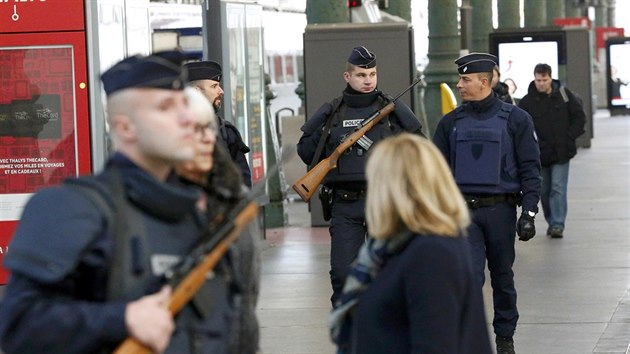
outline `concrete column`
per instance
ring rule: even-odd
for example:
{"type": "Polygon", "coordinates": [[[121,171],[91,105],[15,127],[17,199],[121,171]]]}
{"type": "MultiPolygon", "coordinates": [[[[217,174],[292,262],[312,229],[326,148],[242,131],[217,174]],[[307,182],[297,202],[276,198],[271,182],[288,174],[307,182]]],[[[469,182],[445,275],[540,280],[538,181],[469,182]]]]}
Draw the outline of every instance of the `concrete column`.
{"type": "Polygon", "coordinates": [[[595,3],[595,24],[594,22],[595,27],[604,27],[608,26],[608,2],[604,0],[601,0],[595,3]]]}
{"type": "Polygon", "coordinates": [[[561,18],[565,17],[565,0],[546,0],[547,24],[549,26],[553,25],[553,20],[556,18],[561,18]]]}
{"type": "MultiPolygon", "coordinates": [[[[268,171],[268,173],[274,172],[268,178],[266,187],[270,202],[264,205],[264,218],[263,226],[266,228],[273,228],[282,227],[287,224],[288,217],[284,210],[284,201],[286,196],[284,190],[286,184],[283,171],[283,167],[281,164],[276,171],[268,171]]],[[[271,115],[270,107],[272,99],[275,99],[275,95],[269,86],[271,79],[269,74],[264,74],[265,84],[265,109],[267,120],[265,127],[266,145],[266,153],[265,158],[268,163],[269,168],[283,162],[279,159],[280,145],[277,132],[278,132],[275,117],[271,115]]]]}
{"type": "Polygon", "coordinates": [[[462,3],[460,7],[460,37],[461,43],[460,47],[463,53],[465,51],[469,52],[473,51],[473,42],[472,9],[471,5],[470,0],[462,0],[462,3]]]}
{"type": "Polygon", "coordinates": [[[445,82],[454,89],[458,79],[456,67],[453,61],[459,57],[460,43],[457,16],[458,9],[456,0],[428,0],[428,7],[429,42],[428,53],[429,63],[424,72],[427,85],[425,93],[425,106],[428,124],[427,131],[428,136],[432,136],[438,121],[442,118],[441,107],[440,83],[445,82]]]}
{"type": "Polygon", "coordinates": [[[308,24],[329,23],[345,23],[349,22],[349,11],[346,1],[332,0],[307,0],[305,10],[308,24]]]}
{"type": "Polygon", "coordinates": [[[584,11],[583,7],[579,6],[574,3],[574,0],[565,0],[565,17],[579,17],[583,16],[584,11]]]}
{"type": "MultiPolygon", "coordinates": [[[[282,170],[282,165],[270,176],[267,181],[267,191],[269,198],[269,203],[264,205],[264,228],[274,228],[286,226],[288,217],[284,210],[284,204],[285,194],[283,190],[285,184],[284,174],[282,170]]],[[[266,97],[266,109],[268,122],[265,126],[266,144],[266,157],[269,167],[274,166],[282,161],[277,157],[280,149],[277,134],[277,130],[275,118],[271,116],[269,108],[269,101],[266,97]]]]}
{"type": "Polygon", "coordinates": [[[491,0],[471,0],[472,11],[473,41],[473,51],[478,52],[489,52],[489,33],[493,32],[492,18],[493,12],[491,0]]]}
{"type": "Polygon", "coordinates": [[[411,23],[411,0],[389,0],[388,8],[383,11],[385,11],[392,15],[394,15],[402,18],[411,23]]]}
{"type": "Polygon", "coordinates": [[[537,1],[524,1],[524,25],[526,28],[537,27],[542,27],[546,26],[546,4],[547,0],[541,0],[537,1]]]}
{"type": "Polygon", "coordinates": [[[616,0],[608,0],[608,26],[611,27],[616,27],[615,19],[616,15],[616,0]]]}
{"type": "Polygon", "coordinates": [[[498,24],[498,29],[511,28],[520,28],[520,2],[513,0],[497,0],[498,24]]]}

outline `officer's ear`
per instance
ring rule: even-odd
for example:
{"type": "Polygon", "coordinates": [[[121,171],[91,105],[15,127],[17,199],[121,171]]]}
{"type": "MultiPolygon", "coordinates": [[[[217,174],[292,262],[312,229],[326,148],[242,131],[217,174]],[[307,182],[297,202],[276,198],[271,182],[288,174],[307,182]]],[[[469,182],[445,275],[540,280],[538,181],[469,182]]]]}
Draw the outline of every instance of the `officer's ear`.
{"type": "Polygon", "coordinates": [[[344,80],[348,83],[350,79],[350,75],[351,76],[349,72],[348,71],[344,71],[343,76],[344,80]]]}
{"type": "Polygon", "coordinates": [[[488,74],[486,73],[479,73],[478,76],[479,79],[482,83],[483,84],[488,86],[491,87],[491,81],[488,74]]]}
{"type": "Polygon", "coordinates": [[[136,136],[136,128],[131,119],[128,115],[122,114],[116,114],[110,118],[112,132],[120,139],[124,141],[134,140],[136,136]]]}

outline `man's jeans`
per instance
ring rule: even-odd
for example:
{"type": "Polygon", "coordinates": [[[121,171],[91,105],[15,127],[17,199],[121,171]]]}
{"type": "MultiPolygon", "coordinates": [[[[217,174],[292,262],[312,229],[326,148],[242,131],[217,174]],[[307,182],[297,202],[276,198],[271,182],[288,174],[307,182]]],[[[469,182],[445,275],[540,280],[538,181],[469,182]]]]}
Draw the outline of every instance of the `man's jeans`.
{"type": "Polygon", "coordinates": [[[569,162],[562,164],[556,164],[546,167],[542,167],[542,183],[541,202],[543,209],[545,219],[550,227],[554,226],[558,227],[562,230],[564,230],[567,211],[567,190],[569,170],[569,162]]]}

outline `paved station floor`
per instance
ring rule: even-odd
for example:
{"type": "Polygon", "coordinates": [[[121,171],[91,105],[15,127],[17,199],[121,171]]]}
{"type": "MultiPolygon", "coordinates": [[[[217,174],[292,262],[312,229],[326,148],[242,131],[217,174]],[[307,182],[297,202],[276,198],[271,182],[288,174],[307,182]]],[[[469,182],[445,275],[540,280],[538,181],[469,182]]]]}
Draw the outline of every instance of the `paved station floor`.
{"type": "MultiPolygon", "coordinates": [[[[546,354],[627,353],[630,340],[630,295],[629,291],[630,237],[630,116],[611,116],[605,111],[598,111],[594,119],[594,137],[590,148],[582,148],[571,162],[569,189],[569,211],[564,239],[551,239],[545,236],[547,226],[541,213],[537,218],[537,236],[528,242],[516,242],[517,257],[514,268],[520,318],[515,336],[515,351],[520,354],[546,354]]],[[[261,345],[263,354],[331,354],[336,351],[328,338],[326,322],[330,308],[329,257],[330,240],[327,228],[310,228],[310,216],[304,203],[293,201],[284,205],[289,219],[289,227],[267,230],[262,257],[262,282],[258,313],[261,326],[261,345]]],[[[491,287],[486,283],[484,294],[488,318],[492,318],[491,287]]]]}

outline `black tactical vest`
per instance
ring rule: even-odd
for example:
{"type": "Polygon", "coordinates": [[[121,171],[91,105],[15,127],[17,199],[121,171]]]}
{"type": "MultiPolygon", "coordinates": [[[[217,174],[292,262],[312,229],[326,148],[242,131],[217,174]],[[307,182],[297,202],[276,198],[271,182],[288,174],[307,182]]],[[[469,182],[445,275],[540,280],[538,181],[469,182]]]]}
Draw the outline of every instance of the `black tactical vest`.
{"type": "MultiPolygon", "coordinates": [[[[387,101],[381,96],[380,92],[374,92],[375,98],[370,104],[364,107],[351,107],[345,102],[339,105],[339,108],[331,114],[330,134],[325,146],[325,155],[328,156],[334,151],[343,139],[354,132],[363,120],[387,104],[387,101]]],[[[357,144],[355,144],[339,157],[337,168],[331,171],[326,177],[324,184],[329,185],[346,182],[365,181],[365,165],[367,161],[367,151],[357,144]]],[[[389,118],[385,117],[365,134],[373,144],[389,136],[393,135],[389,118]]]]}

